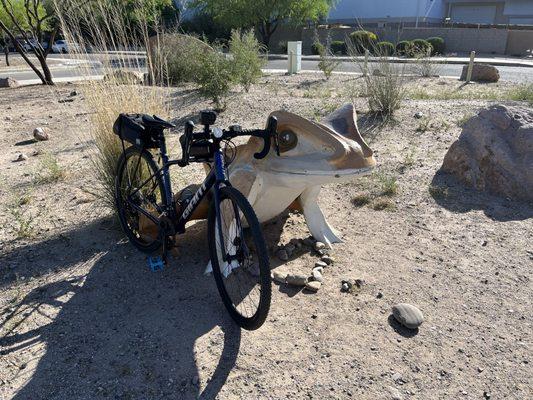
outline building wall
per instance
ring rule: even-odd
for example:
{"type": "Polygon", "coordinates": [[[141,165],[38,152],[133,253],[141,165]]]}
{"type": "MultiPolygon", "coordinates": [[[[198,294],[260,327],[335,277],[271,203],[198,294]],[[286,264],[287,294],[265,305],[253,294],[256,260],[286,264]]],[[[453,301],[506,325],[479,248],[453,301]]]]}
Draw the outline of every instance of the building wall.
{"type": "Polygon", "coordinates": [[[444,5],[443,0],[341,0],[329,14],[328,21],[332,23],[339,22],[352,24],[373,22],[402,22],[412,22],[419,18],[419,20],[440,21],[444,14],[444,5]]]}
{"type": "MultiPolygon", "coordinates": [[[[479,29],[455,28],[414,28],[392,29],[371,29],[378,34],[379,39],[396,43],[401,40],[425,39],[436,36],[441,37],[446,41],[446,53],[468,53],[473,50],[479,54],[522,55],[528,55],[527,50],[533,48],[533,30],[525,30],[517,31],[502,29],[483,28],[479,29]]],[[[319,28],[317,32],[323,43],[329,35],[331,40],[344,40],[349,34],[357,29],[353,27],[340,27],[331,29],[319,28]]],[[[315,30],[305,28],[302,32],[302,50],[304,54],[311,54],[311,47],[314,40],[315,30]]]]}

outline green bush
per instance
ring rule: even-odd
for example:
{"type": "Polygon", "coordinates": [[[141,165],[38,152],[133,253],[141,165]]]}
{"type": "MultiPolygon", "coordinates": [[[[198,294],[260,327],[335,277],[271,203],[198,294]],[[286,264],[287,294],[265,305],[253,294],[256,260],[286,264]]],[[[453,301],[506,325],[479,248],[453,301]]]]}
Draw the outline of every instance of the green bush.
{"type": "Polygon", "coordinates": [[[401,56],[406,56],[410,55],[412,46],[412,42],[410,41],[401,41],[397,43],[396,48],[396,53],[401,56]]]}
{"type": "Polygon", "coordinates": [[[378,42],[375,47],[375,52],[374,50],[375,55],[380,56],[391,56],[394,54],[395,50],[395,46],[391,43],[386,41],[381,41],[383,42],[378,42]]]}
{"type": "Polygon", "coordinates": [[[325,49],[324,45],[317,41],[316,41],[312,44],[311,48],[313,56],[314,55],[318,55],[322,54],[325,50],[325,49]]]}
{"type": "Polygon", "coordinates": [[[347,47],[345,42],[343,41],[332,41],[330,46],[331,50],[332,53],[338,55],[343,55],[347,54],[347,47]]]}
{"type": "Polygon", "coordinates": [[[433,51],[433,46],[426,40],[420,39],[416,39],[412,41],[411,56],[417,57],[422,56],[426,56],[430,55],[433,51]]]}
{"type": "Polygon", "coordinates": [[[431,44],[433,48],[432,55],[434,55],[438,54],[443,55],[445,52],[445,40],[439,37],[432,37],[427,39],[427,42],[431,44]]]}
{"type": "Polygon", "coordinates": [[[248,92],[252,84],[256,83],[262,75],[262,69],[265,64],[265,60],[261,55],[261,50],[265,49],[258,41],[252,29],[243,33],[239,30],[232,30],[229,50],[233,60],[233,71],[236,82],[242,85],[246,92],[248,92]]]}
{"type": "Polygon", "coordinates": [[[372,51],[378,41],[378,37],[375,33],[367,31],[355,31],[350,34],[350,39],[352,42],[356,51],[361,54],[368,50],[372,51]]]}
{"type": "Polygon", "coordinates": [[[236,81],[235,72],[233,66],[233,61],[228,59],[220,47],[214,51],[201,53],[196,60],[197,64],[195,75],[195,81],[199,86],[199,90],[202,95],[212,100],[215,104],[216,110],[221,110],[225,109],[225,100],[236,81]]]}

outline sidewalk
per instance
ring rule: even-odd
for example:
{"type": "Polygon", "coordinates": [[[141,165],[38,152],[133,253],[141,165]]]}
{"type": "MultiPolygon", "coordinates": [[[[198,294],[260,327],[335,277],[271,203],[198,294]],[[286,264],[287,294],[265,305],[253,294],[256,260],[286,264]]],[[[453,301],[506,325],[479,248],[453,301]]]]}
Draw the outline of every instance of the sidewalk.
{"type": "MultiPolygon", "coordinates": [[[[475,58],[475,63],[484,64],[489,64],[495,66],[520,67],[529,67],[533,68],[533,59],[508,58],[502,57],[489,57],[481,55],[475,58]]],[[[431,57],[432,61],[437,64],[452,64],[467,65],[470,61],[469,57],[431,57]]],[[[396,63],[416,63],[417,59],[396,57],[389,57],[390,60],[396,63]]],[[[271,60],[287,60],[289,56],[282,54],[269,54],[268,59],[271,60]]],[[[302,61],[319,61],[319,55],[302,55],[302,61]]],[[[336,59],[340,61],[352,61],[353,57],[343,56],[335,56],[336,59]]],[[[369,62],[379,61],[381,59],[377,57],[369,57],[369,62]]],[[[365,57],[357,57],[358,60],[363,61],[365,57]]]]}

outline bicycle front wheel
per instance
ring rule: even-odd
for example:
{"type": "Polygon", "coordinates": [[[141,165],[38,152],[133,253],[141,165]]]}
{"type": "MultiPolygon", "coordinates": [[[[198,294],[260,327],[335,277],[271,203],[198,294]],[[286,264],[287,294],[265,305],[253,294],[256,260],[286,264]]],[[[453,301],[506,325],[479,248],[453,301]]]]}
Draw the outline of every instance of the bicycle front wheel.
{"type": "Polygon", "coordinates": [[[267,249],[257,217],[253,209],[245,197],[236,189],[229,187],[220,188],[219,208],[213,199],[208,218],[208,236],[210,256],[214,275],[218,289],[224,304],[231,316],[240,327],[249,330],[258,329],[265,321],[269,311],[271,299],[271,287],[270,268],[267,249]],[[217,207],[220,214],[217,219],[217,207]]]}

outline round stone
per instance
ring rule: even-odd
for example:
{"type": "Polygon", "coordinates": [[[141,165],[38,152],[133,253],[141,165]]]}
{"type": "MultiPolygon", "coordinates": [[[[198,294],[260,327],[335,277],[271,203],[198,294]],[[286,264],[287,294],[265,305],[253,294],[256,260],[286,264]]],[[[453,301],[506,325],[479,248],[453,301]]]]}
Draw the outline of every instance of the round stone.
{"type": "Polygon", "coordinates": [[[19,153],[15,159],[12,161],[16,162],[20,162],[25,161],[29,158],[23,153],[19,153]]]}
{"type": "Polygon", "coordinates": [[[312,276],[314,281],[323,282],[323,276],[321,272],[317,269],[313,269],[312,276]]]}
{"type": "Polygon", "coordinates": [[[306,289],[313,292],[317,292],[320,288],[322,284],[320,281],[310,281],[312,282],[308,282],[305,286],[306,289]]]}
{"type": "Polygon", "coordinates": [[[327,246],[324,243],[320,242],[317,241],[314,245],[314,249],[318,251],[319,250],[321,250],[325,248],[327,246]]]}
{"type": "Polygon", "coordinates": [[[287,274],[280,271],[273,271],[272,276],[272,278],[275,282],[285,284],[286,282],[286,280],[287,274]]]}
{"type": "Polygon", "coordinates": [[[392,313],[395,319],[402,325],[409,329],[416,329],[423,323],[424,319],[422,312],[414,306],[406,303],[396,304],[392,309],[392,313]]]}
{"type": "Polygon", "coordinates": [[[44,128],[39,127],[34,129],[33,134],[34,138],[39,141],[45,141],[49,139],[49,137],[47,133],[45,132],[44,128]]]}
{"type": "Polygon", "coordinates": [[[289,285],[298,286],[304,286],[307,284],[308,280],[308,276],[301,274],[288,274],[286,277],[286,281],[289,285]]]}
{"type": "Polygon", "coordinates": [[[322,257],[321,256],[321,261],[325,262],[328,265],[330,265],[334,263],[335,261],[333,257],[326,255],[322,257]]]}
{"type": "Polygon", "coordinates": [[[318,267],[326,268],[328,265],[328,264],[322,261],[319,261],[315,262],[315,268],[318,267]]]}

